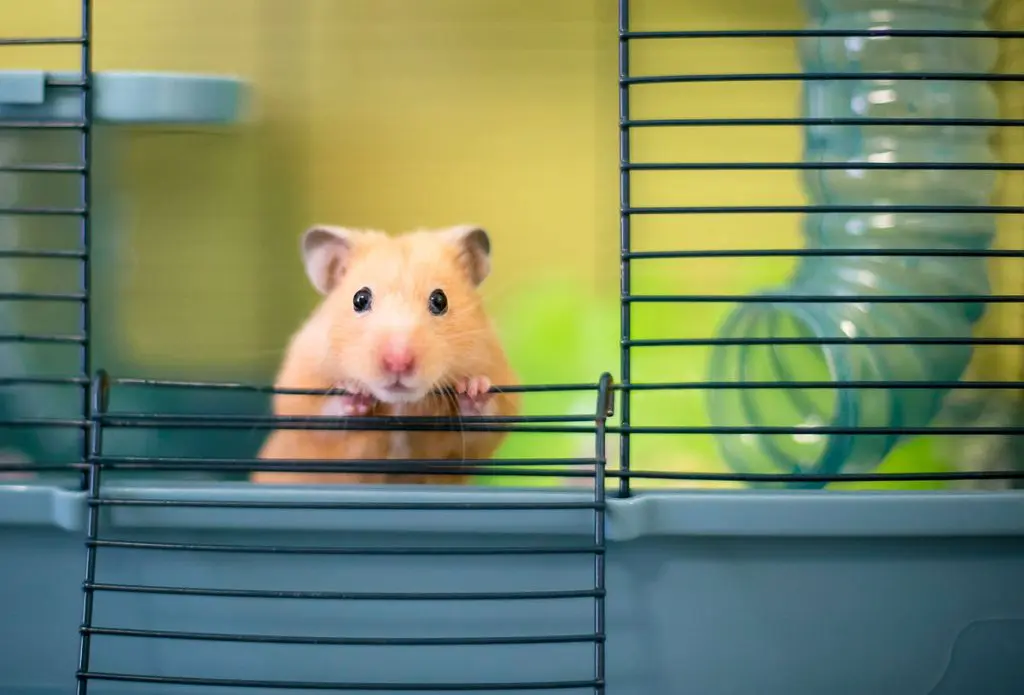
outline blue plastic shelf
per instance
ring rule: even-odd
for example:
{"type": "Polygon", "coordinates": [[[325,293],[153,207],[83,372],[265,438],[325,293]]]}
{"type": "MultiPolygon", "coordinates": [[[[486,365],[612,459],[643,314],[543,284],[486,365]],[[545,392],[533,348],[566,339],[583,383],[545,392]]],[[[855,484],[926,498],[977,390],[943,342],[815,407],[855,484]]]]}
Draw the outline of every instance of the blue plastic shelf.
{"type": "MultiPolygon", "coordinates": [[[[244,82],[235,77],[156,72],[103,71],[93,74],[94,104],[94,119],[101,123],[144,124],[228,124],[238,120],[244,107],[244,82]]],[[[0,71],[0,121],[29,120],[54,121],[73,121],[81,118],[82,91],[78,83],[82,77],[76,72],[26,71],[0,71]]]]}

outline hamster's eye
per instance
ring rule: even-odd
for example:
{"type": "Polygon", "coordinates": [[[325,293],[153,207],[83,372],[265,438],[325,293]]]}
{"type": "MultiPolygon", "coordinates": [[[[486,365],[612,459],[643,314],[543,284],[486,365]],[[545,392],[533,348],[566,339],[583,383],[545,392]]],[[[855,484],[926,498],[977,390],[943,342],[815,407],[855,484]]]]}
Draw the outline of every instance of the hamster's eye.
{"type": "Polygon", "coordinates": [[[363,313],[369,310],[372,304],[372,294],[369,288],[364,287],[356,292],[353,297],[353,304],[354,310],[358,313],[363,313]]]}
{"type": "Polygon", "coordinates": [[[441,315],[447,312],[448,306],[448,301],[444,292],[439,289],[435,289],[431,294],[429,298],[428,304],[430,312],[434,315],[441,315]]]}

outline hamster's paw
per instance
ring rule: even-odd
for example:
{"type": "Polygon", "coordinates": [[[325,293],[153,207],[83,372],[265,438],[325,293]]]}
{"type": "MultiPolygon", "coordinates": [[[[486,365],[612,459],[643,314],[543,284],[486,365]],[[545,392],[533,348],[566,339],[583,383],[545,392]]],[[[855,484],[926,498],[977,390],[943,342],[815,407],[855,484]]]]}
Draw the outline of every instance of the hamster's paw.
{"type": "Polygon", "coordinates": [[[480,376],[458,380],[455,384],[455,391],[457,396],[460,413],[464,415],[482,415],[485,407],[490,400],[493,394],[489,391],[492,385],[490,379],[486,377],[480,376]]]}
{"type": "Polygon", "coordinates": [[[376,400],[370,393],[355,385],[349,384],[341,387],[347,394],[327,397],[324,407],[324,415],[339,417],[362,416],[368,414],[376,404],[376,400]]]}

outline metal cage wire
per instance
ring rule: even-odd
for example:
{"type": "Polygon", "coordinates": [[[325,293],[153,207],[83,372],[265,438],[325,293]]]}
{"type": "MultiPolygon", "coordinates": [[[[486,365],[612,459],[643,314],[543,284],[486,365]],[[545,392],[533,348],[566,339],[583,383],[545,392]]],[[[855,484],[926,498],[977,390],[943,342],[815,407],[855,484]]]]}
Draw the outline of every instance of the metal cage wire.
{"type": "Polygon", "coordinates": [[[464,424],[438,418],[339,418],[333,417],[257,418],[111,412],[108,408],[112,391],[137,387],[208,389],[274,389],[228,384],[112,378],[100,370],[91,387],[88,550],[79,688],[84,695],[93,680],[190,686],[312,690],[404,692],[582,690],[603,693],[605,685],[605,422],[613,413],[612,377],[605,373],[597,383],[517,388],[521,392],[591,391],[596,401],[591,414],[529,417],[468,418],[464,424]],[[592,678],[576,680],[456,683],[293,681],[98,671],[90,669],[89,652],[91,640],[96,636],[257,644],[364,646],[491,646],[593,644],[592,678]],[[333,637],[135,629],[95,624],[92,605],[96,594],[198,596],[222,599],[255,598],[278,601],[415,602],[466,603],[524,601],[591,601],[593,631],[588,633],[471,637],[333,637]],[[591,558],[592,584],[572,589],[505,591],[400,592],[251,589],[139,584],[97,580],[97,559],[101,548],[138,552],[190,552],[224,554],[316,555],[333,557],[430,556],[570,556],[591,558]],[[554,510],[589,510],[592,515],[592,542],[586,545],[564,543],[494,546],[313,546],[142,541],[104,536],[101,519],[106,509],[145,505],[187,513],[195,508],[358,511],[409,510],[454,513],[482,510],[524,513],[554,510]],[[141,427],[324,429],[340,425],[359,430],[501,430],[528,433],[561,432],[588,433],[594,435],[595,457],[584,459],[509,459],[458,466],[449,461],[410,461],[406,466],[392,461],[269,461],[108,456],[103,451],[104,432],[141,427]],[[452,474],[565,475],[565,471],[539,471],[546,465],[592,466],[593,494],[591,502],[339,502],[313,503],[206,501],[175,499],[140,500],[104,494],[101,482],[103,470],[282,470],[328,472],[385,472],[452,474]]]}
{"type": "MultiPolygon", "coordinates": [[[[80,470],[89,505],[77,693],[87,695],[91,682],[109,681],[203,687],[290,688],[299,690],[458,691],[605,690],[605,526],[606,478],[617,478],[617,497],[632,496],[632,480],[654,479],[777,482],[1022,479],[1024,472],[1013,470],[893,474],[866,473],[810,474],[651,472],[638,467],[631,454],[631,440],[648,434],[689,435],[791,434],[807,428],[707,426],[654,426],[633,422],[631,405],[634,392],[691,389],[921,389],[919,382],[841,380],[788,382],[719,381],[639,383],[631,379],[635,350],[691,346],[746,345],[911,344],[1024,345],[1022,336],[954,338],[711,338],[633,337],[633,308],[643,303],[817,302],[956,303],[1019,304],[1021,294],[921,296],[895,295],[671,295],[635,294],[633,278],[637,266],[654,259],[885,256],[1024,258],[1024,250],[869,249],[635,250],[633,220],[639,216],[663,216],[893,212],[1024,214],[1017,206],[904,205],[637,206],[632,203],[631,179],[633,172],[762,170],[767,171],[824,170],[848,167],[844,162],[634,162],[630,136],[637,129],[854,125],[1024,127],[1022,119],[830,118],[634,118],[631,114],[631,91],[657,84],[876,79],[1022,82],[1024,75],[956,73],[786,73],[633,75],[629,47],[638,42],[718,38],[727,39],[881,36],[1024,38],[1024,31],[838,30],[635,31],[631,28],[629,0],[618,1],[620,248],[620,384],[606,374],[590,384],[520,386],[521,393],[576,391],[594,395],[593,412],[510,418],[475,418],[461,424],[431,419],[345,418],[350,429],[465,430],[499,429],[511,432],[584,434],[594,436],[594,457],[567,459],[511,459],[482,462],[412,461],[399,470],[387,461],[308,461],[256,462],[252,460],[109,455],[103,447],[106,433],[142,428],[235,429],[336,428],[338,418],[287,418],[150,413],[110,410],[112,396],[134,388],[274,391],[265,387],[220,383],[180,382],[111,376],[92,364],[90,349],[90,245],[92,2],[81,0],[81,36],[67,38],[1,39],[3,45],[81,45],[80,80],[52,82],[52,86],[81,89],[82,114],[76,122],[1,122],[0,129],[69,129],[81,133],[80,162],[3,166],[0,171],[80,176],[80,204],[73,208],[7,208],[4,215],[71,215],[80,219],[80,248],[63,251],[0,250],[0,259],[45,258],[77,262],[81,275],[81,292],[64,294],[14,292],[0,293],[0,301],[73,302],[80,306],[80,334],[65,336],[21,335],[0,336],[3,341],[78,344],[81,373],[65,377],[0,378],[0,385],[72,385],[82,390],[80,418],[5,421],[4,427],[70,427],[84,432],[82,462],[58,467],[80,470]],[[592,677],[570,681],[423,683],[295,681],[207,678],[186,674],[164,675],[97,670],[91,657],[93,639],[110,637],[266,644],[357,646],[494,645],[592,643],[592,677]],[[258,598],[270,601],[413,601],[462,602],[537,600],[589,602],[593,629],[575,634],[474,637],[329,637],[137,629],[105,624],[96,606],[97,596],[147,594],[224,598],[258,598]],[[334,557],[395,555],[540,554],[581,556],[592,563],[592,582],[574,589],[434,593],[363,591],[336,592],[146,584],[100,578],[103,553],[114,549],[131,553],[312,554],[334,557]],[[527,513],[555,509],[575,509],[592,513],[593,531],[590,543],[494,547],[360,546],[293,546],[222,544],[190,540],[140,541],[107,535],[103,521],[112,509],[149,506],[185,513],[199,508],[370,511],[394,509],[451,513],[481,509],[527,513]],[[104,471],[221,471],[282,470],[329,472],[379,472],[385,468],[391,472],[519,476],[553,476],[592,480],[593,496],[589,502],[395,502],[389,503],[200,501],[184,499],[143,500],[118,496],[103,488],[104,471]],[[619,470],[607,470],[606,436],[619,437],[619,470]],[[607,425],[618,391],[621,425],[607,425]]],[[[821,426],[819,433],[861,435],[924,434],[1021,435],[1022,427],[950,427],[850,428],[821,426]]],[[[1024,163],[864,163],[858,169],[936,169],[1024,171],[1024,163]]],[[[931,382],[925,388],[1021,389],[1024,379],[1009,381],[931,382]]]]}
{"type": "MultiPolygon", "coordinates": [[[[22,132],[43,130],[79,132],[78,162],[37,162],[0,166],[0,172],[15,174],[44,174],[50,176],[76,176],[80,182],[78,201],[75,207],[12,207],[0,210],[0,214],[8,216],[58,216],[79,218],[78,248],[65,250],[41,250],[1,249],[0,259],[42,259],[77,262],[80,291],[76,293],[0,292],[0,302],[56,302],[77,304],[79,308],[79,333],[72,335],[35,335],[17,334],[0,336],[0,342],[77,345],[79,349],[79,374],[67,376],[0,377],[0,387],[25,386],[70,386],[79,388],[81,417],[69,420],[47,419],[13,419],[2,422],[0,426],[39,428],[73,428],[87,434],[82,439],[82,460],[88,462],[92,457],[92,440],[99,435],[93,424],[89,386],[92,367],[90,345],[90,306],[91,188],[93,91],[91,87],[93,57],[92,34],[93,10],[91,0],[82,0],[80,4],[80,35],[71,37],[0,38],[0,46],[80,46],[79,77],[73,80],[46,77],[46,88],[77,89],[81,105],[78,119],[72,121],[32,120],[0,122],[0,129],[22,132]]],[[[82,623],[91,624],[92,598],[90,591],[84,594],[82,623]]],[[[83,637],[80,655],[80,668],[86,668],[89,658],[89,641],[83,637]]],[[[87,489],[93,487],[97,478],[82,467],[81,487],[87,489]]],[[[89,551],[85,576],[92,576],[95,570],[95,554],[89,551]]],[[[13,471],[22,468],[38,470],[38,466],[9,466],[13,471]]],[[[90,517],[91,531],[95,532],[98,520],[90,517]]],[[[85,682],[79,681],[79,692],[85,693],[85,682]]]]}
{"type": "Polygon", "coordinates": [[[750,295],[680,294],[636,294],[632,286],[635,265],[656,260],[888,257],[919,258],[963,257],[1024,259],[1023,249],[867,248],[863,247],[779,249],[634,249],[634,219],[638,217],[688,217],[714,215],[861,213],[909,213],[1022,215],[1024,207],[1013,205],[853,205],[849,204],[658,206],[633,204],[631,176],[639,172],[891,170],[1023,171],[1024,162],[839,161],[739,162],[634,161],[631,141],[635,131],[684,128],[859,126],[966,126],[1007,128],[1024,126],[1020,118],[935,118],[915,117],[635,118],[631,111],[631,92],[644,86],[775,82],[890,81],[1024,82],[1024,75],[1011,73],[831,71],[827,72],[679,74],[636,75],[631,71],[630,47],[637,43],[717,39],[744,40],[823,37],[879,39],[889,37],[1022,39],[1024,30],[861,29],[711,30],[633,30],[630,15],[630,0],[618,0],[620,248],[620,429],[619,486],[619,496],[631,495],[631,479],[669,479],[695,481],[734,481],[753,483],[821,484],[842,482],[1022,480],[1024,470],[887,473],[872,472],[806,473],[735,472],[731,473],[653,473],[636,470],[631,452],[630,437],[655,434],[710,434],[720,437],[811,434],[865,436],[943,435],[1018,436],[1024,433],[1022,426],[924,426],[846,427],[830,425],[796,426],[736,426],[730,425],[655,427],[632,423],[632,395],[637,391],[696,389],[707,391],[789,391],[808,389],[853,390],[968,389],[1012,391],[1024,388],[1024,374],[1010,380],[941,381],[861,380],[854,379],[753,381],[708,379],[686,383],[640,383],[632,377],[635,350],[688,347],[763,346],[769,347],[851,345],[896,346],[1024,346],[1024,336],[908,336],[722,337],[678,338],[662,336],[633,337],[633,308],[639,304],[772,303],[797,305],[870,303],[943,305],[968,302],[1021,306],[1023,294],[952,295],[920,294],[781,293],[750,295]]]}

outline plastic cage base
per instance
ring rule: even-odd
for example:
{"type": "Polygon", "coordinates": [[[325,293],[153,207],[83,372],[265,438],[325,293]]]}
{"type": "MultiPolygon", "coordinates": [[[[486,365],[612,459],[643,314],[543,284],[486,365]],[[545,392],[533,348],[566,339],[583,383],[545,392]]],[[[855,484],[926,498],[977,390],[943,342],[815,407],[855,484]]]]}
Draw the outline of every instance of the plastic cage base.
{"type": "MultiPolygon", "coordinates": [[[[98,547],[90,672],[180,679],[243,680],[233,688],[92,680],[89,693],[264,692],[245,686],[264,681],[305,683],[283,692],[305,692],[328,685],[377,684],[361,692],[496,692],[480,685],[501,683],[513,691],[590,693],[595,649],[592,491],[382,488],[276,488],[243,485],[111,487],[103,493],[102,534],[125,547],[98,547]],[[289,549],[276,552],[239,552],[237,546],[289,549]],[[462,683],[458,690],[428,685],[462,683]]],[[[1017,694],[1024,679],[1024,496],[1018,493],[677,492],[607,501],[607,692],[622,695],[665,693],[800,695],[1017,694]]],[[[87,494],[36,487],[0,487],[0,596],[5,597],[0,639],[0,693],[48,695],[73,691],[86,545],[87,494]]]]}

